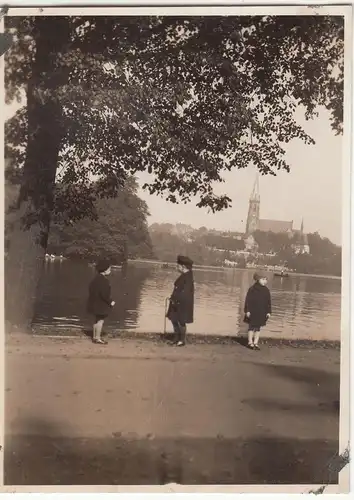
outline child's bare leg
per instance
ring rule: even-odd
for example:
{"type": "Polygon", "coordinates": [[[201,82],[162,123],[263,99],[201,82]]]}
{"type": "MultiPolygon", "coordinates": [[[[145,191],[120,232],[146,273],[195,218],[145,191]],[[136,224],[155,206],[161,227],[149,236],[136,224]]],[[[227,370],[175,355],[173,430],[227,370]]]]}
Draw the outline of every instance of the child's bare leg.
{"type": "Polygon", "coordinates": [[[104,322],[104,320],[98,320],[96,324],[96,337],[95,337],[98,341],[101,337],[101,334],[104,322]]]}
{"type": "Polygon", "coordinates": [[[93,339],[95,340],[97,337],[97,323],[94,323],[93,326],[93,339]]]}
{"type": "Polygon", "coordinates": [[[255,333],[254,331],[254,345],[257,346],[258,346],[259,339],[260,335],[260,331],[256,331],[255,333]]]}
{"type": "Polygon", "coordinates": [[[253,345],[253,336],[254,332],[251,330],[249,330],[248,333],[248,345],[251,346],[253,345]]]}

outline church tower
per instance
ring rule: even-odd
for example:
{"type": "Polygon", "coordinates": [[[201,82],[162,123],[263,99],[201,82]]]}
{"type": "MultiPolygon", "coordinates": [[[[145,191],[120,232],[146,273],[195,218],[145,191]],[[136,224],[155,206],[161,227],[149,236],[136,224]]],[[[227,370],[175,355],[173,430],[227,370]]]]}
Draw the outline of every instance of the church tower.
{"type": "Polygon", "coordinates": [[[301,249],[301,253],[309,254],[310,252],[310,250],[308,238],[307,234],[304,231],[304,221],[302,217],[301,230],[300,228],[301,240],[301,245],[302,245],[301,249]]]}
{"type": "Polygon", "coordinates": [[[258,229],[260,212],[260,204],[259,183],[258,174],[257,174],[251,195],[249,201],[249,206],[246,227],[246,236],[251,234],[258,229]]]}

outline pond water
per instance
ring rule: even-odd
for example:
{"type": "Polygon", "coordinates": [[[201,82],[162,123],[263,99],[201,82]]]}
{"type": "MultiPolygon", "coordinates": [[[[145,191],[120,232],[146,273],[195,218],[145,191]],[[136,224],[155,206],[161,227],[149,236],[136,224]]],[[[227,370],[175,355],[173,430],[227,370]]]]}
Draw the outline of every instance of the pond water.
{"type": "MultiPolygon", "coordinates": [[[[340,340],[341,292],[341,283],[340,279],[292,276],[288,278],[278,278],[269,273],[269,286],[272,295],[273,313],[268,325],[263,330],[265,336],[277,338],[332,340],[340,340]]],[[[178,272],[172,267],[165,270],[160,264],[138,263],[129,263],[127,270],[114,269],[109,277],[112,287],[112,296],[117,303],[105,324],[105,330],[112,334],[127,331],[162,333],[164,328],[165,300],[171,293],[178,272]]],[[[39,333],[42,328],[50,327],[54,334],[76,332],[81,329],[90,327],[91,319],[86,312],[86,305],[88,285],[96,270],[84,263],[64,262],[47,262],[38,293],[34,322],[34,329],[39,333]]],[[[187,330],[191,333],[209,335],[233,335],[245,331],[246,326],[243,322],[243,303],[248,288],[252,283],[253,270],[219,269],[194,269],[195,289],[195,321],[187,330]]],[[[167,331],[172,331],[171,326],[167,320],[167,331]]]]}

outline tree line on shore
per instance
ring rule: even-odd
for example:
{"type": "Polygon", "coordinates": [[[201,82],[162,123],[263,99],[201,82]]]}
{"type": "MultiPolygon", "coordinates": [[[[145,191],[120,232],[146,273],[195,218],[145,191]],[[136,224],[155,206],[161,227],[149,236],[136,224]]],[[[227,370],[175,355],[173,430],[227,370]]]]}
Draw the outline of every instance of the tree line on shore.
{"type": "MultiPolygon", "coordinates": [[[[46,252],[50,254],[59,255],[75,260],[85,260],[91,262],[103,257],[107,258],[114,264],[120,264],[128,258],[154,258],[151,240],[148,228],[147,217],[149,213],[147,204],[137,195],[138,184],[135,178],[130,177],[120,191],[119,195],[113,198],[103,198],[95,201],[96,218],[86,217],[68,224],[63,222],[60,218],[54,218],[51,225],[46,252]]],[[[14,206],[19,188],[12,184],[7,183],[5,189],[5,205],[7,209],[5,213],[5,250],[7,250],[13,222],[14,206]]]]}
{"type": "Polygon", "coordinates": [[[153,250],[158,259],[164,261],[173,261],[176,251],[187,253],[196,263],[205,265],[224,266],[225,262],[243,269],[249,263],[253,265],[284,266],[300,273],[323,274],[341,276],[341,247],[334,244],[327,238],[323,238],[317,233],[307,234],[310,254],[296,254],[293,247],[293,240],[285,233],[278,233],[255,231],[254,238],[258,245],[257,252],[246,252],[244,235],[236,232],[208,230],[204,227],[196,229],[180,224],[175,225],[169,224],[152,224],[149,229],[153,250]]]}
{"type": "MultiPolygon", "coordinates": [[[[94,203],[98,218],[86,217],[70,224],[65,223],[59,218],[52,220],[46,251],[51,254],[62,255],[69,258],[91,261],[103,256],[109,258],[113,264],[119,264],[128,259],[154,259],[170,262],[174,262],[177,253],[188,254],[198,265],[222,266],[233,265],[244,269],[247,265],[282,266],[304,273],[331,275],[341,276],[341,247],[334,244],[327,238],[323,238],[317,233],[309,233],[307,236],[310,254],[295,254],[292,239],[285,233],[277,233],[257,231],[253,235],[257,245],[257,252],[246,252],[245,236],[238,232],[213,230],[202,227],[195,229],[185,224],[155,223],[148,227],[147,217],[149,213],[147,204],[137,196],[138,184],[135,178],[130,177],[117,197],[99,199],[94,203]]],[[[8,182],[5,189],[5,206],[7,207],[5,219],[5,250],[8,245],[8,236],[11,232],[13,213],[13,205],[17,198],[18,187],[8,182]]]]}

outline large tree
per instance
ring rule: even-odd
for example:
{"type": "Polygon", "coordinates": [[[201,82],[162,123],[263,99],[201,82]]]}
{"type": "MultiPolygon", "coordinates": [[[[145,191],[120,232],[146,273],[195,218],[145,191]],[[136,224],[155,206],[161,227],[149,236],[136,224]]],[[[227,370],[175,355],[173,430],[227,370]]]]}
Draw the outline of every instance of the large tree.
{"type": "Polygon", "coordinates": [[[18,97],[21,87],[26,92],[26,105],[6,125],[6,154],[14,158],[21,180],[17,225],[13,233],[6,272],[12,286],[7,288],[8,302],[7,315],[16,316],[17,322],[24,326],[31,315],[32,302],[47,240],[52,210],[65,221],[76,220],[88,215],[95,218],[94,200],[101,196],[116,196],[129,175],[146,170],[151,174],[151,182],[145,186],[151,192],[165,195],[171,202],[187,202],[196,195],[198,205],[220,210],[230,205],[230,197],[214,193],[215,184],[222,181],[224,170],[247,167],[251,162],[264,174],[275,174],[277,170],[289,168],[285,160],[284,143],[299,137],[307,143],[314,142],[296,122],[295,113],[300,106],[309,118],[314,117],[320,105],[330,110],[334,132],[342,131],[343,59],[343,19],[323,16],[279,17],[128,17],[116,18],[99,16],[95,18],[40,17],[7,19],[7,29],[17,37],[6,59],[6,86],[8,102],[18,97]],[[63,188],[53,204],[53,190],[56,176],[63,188]]]}

